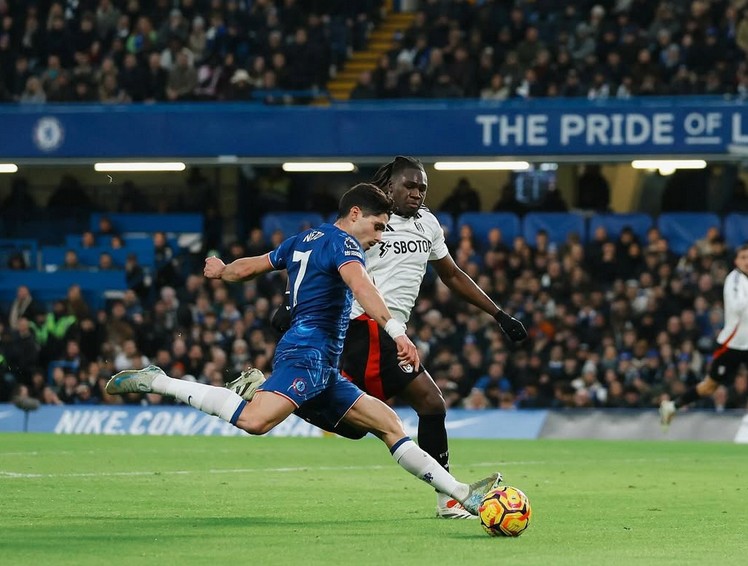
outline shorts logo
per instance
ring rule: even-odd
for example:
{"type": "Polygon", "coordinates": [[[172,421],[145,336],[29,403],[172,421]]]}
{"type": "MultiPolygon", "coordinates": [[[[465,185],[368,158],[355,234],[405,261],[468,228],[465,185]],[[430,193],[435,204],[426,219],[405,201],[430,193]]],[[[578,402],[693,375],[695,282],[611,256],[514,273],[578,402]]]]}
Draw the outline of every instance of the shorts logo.
{"type": "Polygon", "coordinates": [[[292,383],[289,388],[289,389],[294,391],[299,394],[303,394],[306,389],[306,383],[304,379],[300,378],[296,378],[292,383]]]}
{"type": "Polygon", "coordinates": [[[408,373],[413,373],[414,369],[412,365],[407,363],[405,364],[400,364],[400,366],[403,372],[408,373]]]}
{"type": "Polygon", "coordinates": [[[422,477],[424,481],[428,483],[432,483],[433,479],[433,474],[429,473],[424,474],[422,477]]]}

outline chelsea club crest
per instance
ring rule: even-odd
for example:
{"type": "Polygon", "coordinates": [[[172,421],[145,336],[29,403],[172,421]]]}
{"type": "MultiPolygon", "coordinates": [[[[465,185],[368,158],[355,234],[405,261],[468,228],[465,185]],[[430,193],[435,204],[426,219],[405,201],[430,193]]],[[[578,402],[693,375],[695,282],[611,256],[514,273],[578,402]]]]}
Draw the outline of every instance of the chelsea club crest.
{"type": "Polygon", "coordinates": [[[53,117],[43,117],[36,122],[33,131],[33,140],[37,148],[43,151],[48,152],[53,151],[60,147],[64,139],[64,128],[58,119],[53,117]]]}

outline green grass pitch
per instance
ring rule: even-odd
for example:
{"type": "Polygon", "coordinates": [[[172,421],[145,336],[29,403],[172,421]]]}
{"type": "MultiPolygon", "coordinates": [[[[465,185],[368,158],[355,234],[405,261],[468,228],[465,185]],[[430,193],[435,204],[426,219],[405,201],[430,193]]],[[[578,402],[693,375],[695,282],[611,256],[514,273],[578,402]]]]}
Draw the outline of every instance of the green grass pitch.
{"type": "Polygon", "coordinates": [[[0,434],[0,562],[5,565],[171,564],[344,565],[428,565],[489,564],[552,565],[745,564],[748,551],[748,450],[745,446],[717,443],[589,441],[451,441],[453,473],[468,482],[499,468],[507,483],[526,491],[534,510],[530,528],[518,539],[493,538],[483,533],[477,521],[447,521],[434,518],[434,492],[398,467],[378,440],[186,437],[125,437],[0,434]]]}

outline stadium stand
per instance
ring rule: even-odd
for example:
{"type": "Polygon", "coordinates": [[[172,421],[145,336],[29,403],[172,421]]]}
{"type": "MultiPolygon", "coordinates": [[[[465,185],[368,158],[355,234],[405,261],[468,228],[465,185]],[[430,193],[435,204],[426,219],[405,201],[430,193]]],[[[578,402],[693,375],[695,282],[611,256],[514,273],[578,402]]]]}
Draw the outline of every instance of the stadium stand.
{"type": "Polygon", "coordinates": [[[725,216],[724,219],[724,228],[723,232],[725,237],[726,242],[729,248],[734,248],[748,241],[748,214],[741,214],[733,213],[725,216]]]}
{"type": "Polygon", "coordinates": [[[674,213],[662,213],[657,220],[657,226],[663,236],[668,242],[671,250],[677,254],[684,254],[691,245],[697,240],[704,237],[709,229],[713,227],[721,228],[722,222],[718,215],[711,213],[672,212],[674,213]]]}
{"type": "Polygon", "coordinates": [[[267,214],[262,218],[261,224],[263,234],[269,242],[274,232],[279,231],[283,234],[284,238],[289,237],[302,230],[312,227],[318,226],[324,222],[323,218],[320,214],[304,212],[293,213],[267,214]]]}
{"type": "Polygon", "coordinates": [[[34,299],[42,303],[48,303],[65,298],[71,285],[80,285],[85,298],[92,308],[103,308],[108,297],[120,296],[127,288],[125,274],[123,270],[107,271],[94,271],[86,272],[84,277],[81,273],[74,271],[34,272],[13,271],[3,270],[0,279],[0,303],[7,305],[11,304],[16,294],[17,288],[22,285],[31,287],[34,299]]]}
{"type": "Polygon", "coordinates": [[[619,235],[624,228],[630,227],[641,243],[646,241],[647,232],[653,225],[653,220],[651,216],[643,213],[610,213],[608,214],[596,214],[591,216],[588,221],[588,228],[587,241],[591,240],[594,233],[598,226],[604,227],[607,231],[609,235],[619,235]]]}
{"type": "MultiPolygon", "coordinates": [[[[695,94],[746,98],[748,87],[744,62],[746,47],[732,3],[696,3],[707,11],[693,11],[688,3],[606,2],[597,7],[554,2],[419,2],[415,15],[382,23],[382,2],[309,3],[333,10],[293,19],[280,1],[252,2],[251,16],[231,22],[247,41],[228,41],[221,25],[199,26],[212,18],[203,2],[178,26],[187,37],[173,47],[169,36],[157,32],[153,43],[139,36],[125,2],[112,2],[122,18],[90,12],[98,2],[56,3],[0,3],[12,15],[12,30],[0,30],[0,100],[23,104],[52,102],[233,101],[243,104],[306,104],[324,89],[331,70],[360,73],[359,85],[347,77],[335,87],[335,98],[481,98],[490,102],[557,97],[596,100],[637,96],[695,94]],[[76,53],[48,39],[56,25],[73,37],[76,53]],[[79,34],[80,23],[93,17],[97,23],[92,42],[79,34]],[[39,21],[37,37],[21,37],[18,32],[39,21]],[[306,65],[316,52],[324,65],[306,65]]],[[[675,394],[704,375],[722,319],[720,286],[731,265],[731,251],[748,238],[748,216],[692,213],[578,215],[574,213],[532,211],[523,216],[481,213],[458,218],[436,213],[454,241],[461,225],[470,225],[480,245],[492,227],[503,228],[504,247],[458,256],[459,266],[477,279],[491,297],[526,323],[532,340],[512,351],[492,321],[466,316],[428,276],[410,322],[411,332],[449,406],[461,406],[478,383],[489,407],[654,407],[661,394],[675,394]],[[724,234],[728,248],[695,246],[714,226],[724,234]],[[555,246],[534,250],[535,236],[542,228],[555,246]],[[606,226],[609,238],[603,242],[587,241],[597,226],[606,226]],[[638,244],[621,238],[620,231],[628,225],[640,239],[638,244]]],[[[282,277],[266,277],[234,287],[208,285],[200,276],[205,244],[195,238],[208,231],[207,211],[164,214],[29,210],[15,204],[0,218],[4,267],[19,252],[30,268],[0,270],[0,301],[7,374],[18,379],[18,391],[51,403],[59,383],[49,384],[49,395],[33,389],[14,357],[17,315],[58,317],[54,305],[63,302],[63,314],[76,318],[63,337],[81,344],[79,379],[99,383],[113,372],[112,360],[126,337],[134,339],[142,355],[171,373],[217,384],[249,363],[268,371],[276,339],[268,324],[286,286],[282,277]],[[123,270],[60,270],[64,252],[72,247],[86,265],[105,249],[123,270]],[[104,216],[124,238],[126,252],[111,249],[111,237],[97,231],[104,216]],[[168,250],[153,248],[153,228],[169,233],[168,250]],[[98,232],[96,248],[83,248],[79,236],[86,230],[98,232]],[[29,286],[35,310],[17,296],[20,286],[29,286]],[[80,283],[87,309],[68,293],[80,283]]],[[[321,222],[324,215],[275,213],[260,220],[261,211],[254,211],[262,238],[226,244],[217,238],[220,255],[228,260],[248,250],[266,252],[276,229],[287,235],[321,222]]],[[[61,367],[61,353],[40,342],[38,367],[61,367]]],[[[748,407],[746,391],[735,385],[727,391],[727,407],[748,407]]],[[[665,182],[645,191],[656,203],[638,208],[659,213],[665,182]]],[[[155,30],[168,29],[168,12],[146,14],[155,30]]]]}
{"type": "Polygon", "coordinates": [[[474,237],[480,242],[487,242],[489,231],[494,228],[500,228],[503,242],[510,244],[515,238],[521,234],[519,217],[512,213],[491,213],[470,212],[461,214],[457,221],[457,233],[463,225],[467,225],[472,228],[474,237]]]}
{"type": "Polygon", "coordinates": [[[573,213],[551,212],[531,212],[524,216],[523,221],[522,234],[529,244],[533,245],[538,231],[543,230],[547,232],[550,242],[559,245],[564,243],[571,234],[576,234],[583,243],[587,234],[585,218],[579,214],[573,213]]]}
{"type": "Polygon", "coordinates": [[[173,234],[194,233],[202,233],[204,229],[204,220],[202,214],[190,213],[171,213],[167,214],[133,213],[94,213],[90,215],[89,230],[99,234],[101,221],[104,217],[109,220],[116,233],[124,235],[136,233],[154,233],[154,226],[160,231],[173,234]]]}

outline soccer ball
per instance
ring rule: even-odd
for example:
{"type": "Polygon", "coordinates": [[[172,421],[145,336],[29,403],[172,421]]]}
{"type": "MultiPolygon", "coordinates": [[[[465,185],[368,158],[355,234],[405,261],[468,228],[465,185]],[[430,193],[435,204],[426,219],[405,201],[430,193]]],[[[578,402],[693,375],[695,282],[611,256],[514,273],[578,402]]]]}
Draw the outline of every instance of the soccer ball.
{"type": "Polygon", "coordinates": [[[508,486],[502,486],[487,493],[481,503],[478,514],[482,526],[487,533],[492,536],[501,536],[516,537],[523,533],[529,525],[532,512],[528,498],[521,490],[508,486]]]}

